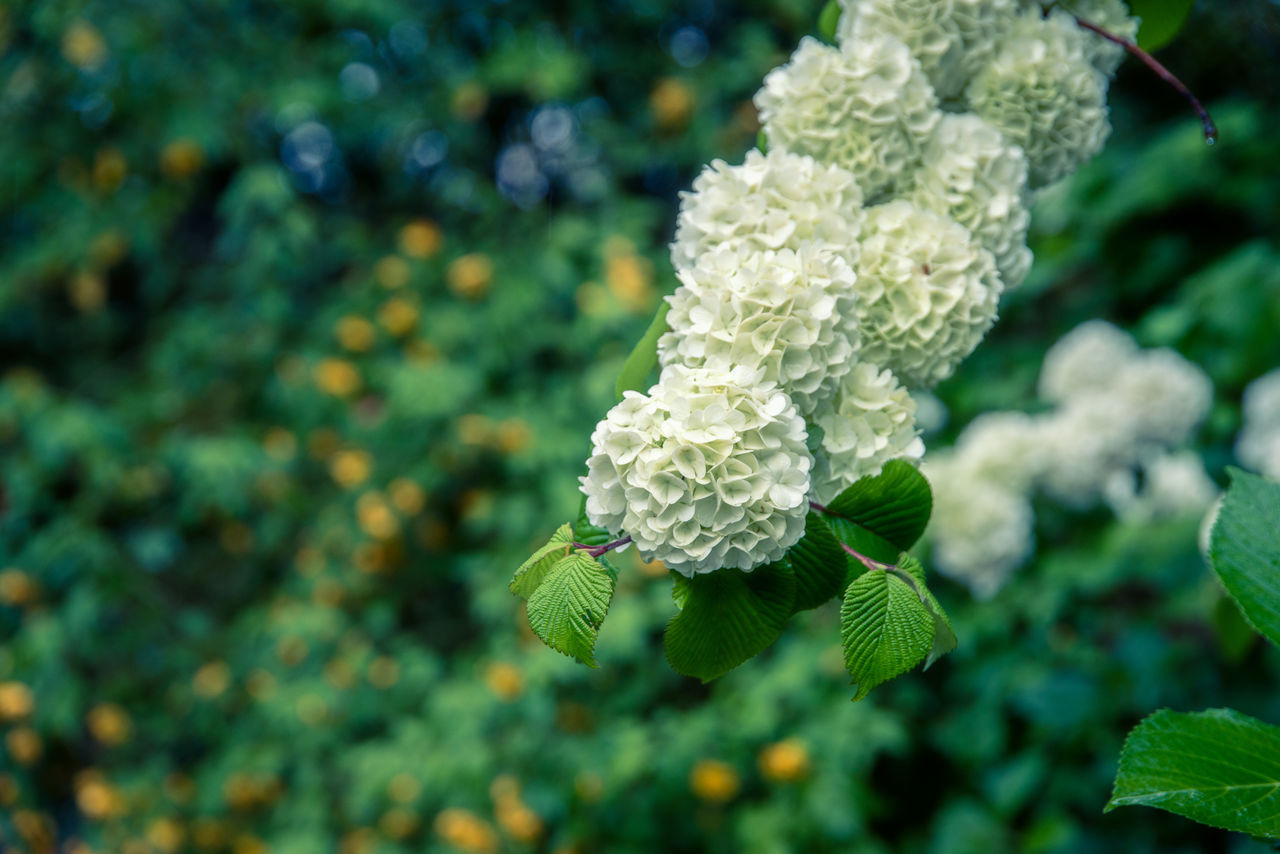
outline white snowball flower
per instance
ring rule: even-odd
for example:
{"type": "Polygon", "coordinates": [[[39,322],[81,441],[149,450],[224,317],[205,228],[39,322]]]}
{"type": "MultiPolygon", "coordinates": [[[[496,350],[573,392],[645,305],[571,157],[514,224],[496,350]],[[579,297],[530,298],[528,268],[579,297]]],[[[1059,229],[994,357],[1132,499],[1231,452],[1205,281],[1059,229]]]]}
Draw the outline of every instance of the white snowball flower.
{"type": "Polygon", "coordinates": [[[814,454],[811,494],[815,501],[826,504],[859,478],[878,474],[885,463],[892,459],[902,458],[915,462],[923,456],[924,446],[915,423],[916,403],[891,373],[867,362],[860,362],[845,376],[833,397],[820,403],[810,420],[822,430],[822,439],[814,454]]]}
{"type": "Polygon", "coordinates": [[[580,480],[589,520],[615,533],[630,534],[644,560],[662,560],[672,569],[689,576],[726,567],[747,570],[780,558],[803,534],[812,459],[805,445],[805,424],[786,394],[765,381],[760,373],[744,368],[726,372],[675,365],[667,367],[647,395],[629,391],[594,429],[587,475],[580,480]]]}
{"type": "Polygon", "coordinates": [[[1111,379],[1138,351],[1137,345],[1128,333],[1105,321],[1093,320],[1079,325],[1056,342],[1046,353],[1039,379],[1039,396],[1047,402],[1060,403],[1077,396],[1093,392],[1109,383],[1111,379]]]}
{"type": "Polygon", "coordinates": [[[1107,480],[1113,471],[1132,464],[1138,455],[1140,444],[1134,430],[1130,411],[1104,392],[1075,397],[1043,422],[1044,462],[1040,484],[1052,498],[1071,508],[1084,509],[1096,503],[1100,499],[1107,480]]]}
{"type": "Polygon", "coordinates": [[[1189,450],[1171,454],[1161,453],[1143,461],[1140,466],[1142,477],[1141,484],[1134,469],[1117,470],[1109,477],[1104,490],[1105,499],[1117,517],[1125,521],[1148,522],[1161,519],[1203,515],[1219,496],[1219,488],[1209,476],[1199,455],[1189,450]]]}
{"type": "Polygon", "coordinates": [[[720,246],[736,249],[743,246],[757,250],[798,249],[803,242],[820,242],[841,253],[850,264],[855,263],[862,220],[862,191],[851,173],[835,165],[818,163],[813,158],[776,149],[763,154],[755,148],[747,153],[744,164],[730,167],[724,160],[713,161],[695,180],[691,191],[681,192],[681,205],[671,252],[673,265],[679,270],[693,266],[701,256],[720,246]]]}
{"type": "Polygon", "coordinates": [[[1170,446],[1186,442],[1207,416],[1212,404],[1212,382],[1203,370],[1171,349],[1162,348],[1142,351],[1130,357],[1099,389],[1111,392],[1113,405],[1126,410],[1132,420],[1132,430],[1138,439],[1170,446]]]}
{"type": "Polygon", "coordinates": [[[682,285],[668,298],[671,308],[666,318],[671,329],[659,339],[659,355],[663,365],[679,364],[691,367],[714,367],[724,370],[742,366],[763,372],[765,382],[776,384],[791,397],[802,415],[810,414],[817,401],[832,394],[839,379],[851,369],[857,341],[853,270],[841,256],[821,246],[802,245],[800,249],[758,252],[725,248],[703,254],[694,267],[677,272],[682,285]]]}
{"type": "Polygon", "coordinates": [[[1025,491],[1030,489],[1046,467],[1044,430],[1046,419],[1019,412],[987,412],[972,420],[960,434],[954,447],[955,456],[969,477],[983,480],[1013,491],[1025,491]]]}
{"type": "MultiPolygon", "coordinates": [[[[1061,0],[1059,7],[1070,13],[1092,23],[1113,34],[1132,42],[1137,36],[1140,20],[1130,14],[1123,0],[1061,0]]],[[[1095,68],[1111,77],[1125,56],[1125,49],[1095,33],[1089,33],[1086,38],[1086,55],[1095,68]]]]}
{"type": "Polygon", "coordinates": [[[1031,266],[1032,254],[1026,243],[1030,214],[1028,206],[1027,162],[1021,149],[975,114],[948,114],[943,117],[925,147],[922,165],[915,173],[906,198],[921,207],[947,216],[966,228],[980,245],[992,252],[1005,288],[1014,288],[1022,282],[1031,266]]]}
{"type": "Polygon", "coordinates": [[[1034,548],[1034,516],[1029,497],[1025,493],[1003,487],[993,482],[970,477],[962,464],[953,457],[942,454],[929,457],[922,468],[933,487],[933,508],[927,532],[933,564],[939,572],[967,585],[976,598],[985,599],[995,594],[1016,570],[1030,559],[1034,548]]]}
{"type": "Polygon", "coordinates": [[[1110,131],[1106,102],[1107,78],[1091,65],[1086,50],[1085,34],[1070,15],[1059,11],[1043,19],[1036,11],[1017,15],[996,53],[971,82],[966,92],[971,109],[1023,148],[1028,160],[1030,182],[1033,189],[1050,184],[1073,172],[1077,166],[1100,151],[1110,131]]]}
{"type": "Polygon", "coordinates": [[[889,368],[908,387],[930,387],[950,375],[959,362],[969,355],[995,321],[1001,286],[991,253],[977,245],[963,227],[939,214],[927,211],[901,199],[868,209],[855,285],[857,322],[863,346],[858,358],[889,368]]]}
{"type": "Polygon", "coordinates": [[[1253,381],[1245,389],[1242,406],[1243,424],[1235,444],[1235,454],[1241,465],[1273,479],[1280,480],[1280,369],[1272,371],[1253,381]]]}
{"type": "Polygon", "coordinates": [[[768,147],[813,156],[819,161],[835,164],[851,172],[869,199],[891,189],[899,177],[919,156],[922,144],[940,118],[933,89],[905,44],[888,36],[879,35],[846,43],[839,49],[805,37],[788,63],[769,72],[755,97],[768,147]]]}

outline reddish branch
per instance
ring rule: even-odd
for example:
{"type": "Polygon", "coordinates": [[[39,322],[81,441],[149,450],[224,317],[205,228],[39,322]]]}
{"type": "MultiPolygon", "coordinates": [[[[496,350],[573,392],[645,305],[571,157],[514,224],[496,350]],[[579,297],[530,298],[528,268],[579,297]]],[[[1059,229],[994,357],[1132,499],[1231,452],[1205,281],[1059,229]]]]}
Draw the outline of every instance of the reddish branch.
{"type": "Polygon", "coordinates": [[[622,538],[597,546],[593,546],[576,542],[572,544],[575,549],[584,550],[593,558],[597,558],[610,551],[625,545],[631,542],[632,538],[629,535],[622,538]]]}

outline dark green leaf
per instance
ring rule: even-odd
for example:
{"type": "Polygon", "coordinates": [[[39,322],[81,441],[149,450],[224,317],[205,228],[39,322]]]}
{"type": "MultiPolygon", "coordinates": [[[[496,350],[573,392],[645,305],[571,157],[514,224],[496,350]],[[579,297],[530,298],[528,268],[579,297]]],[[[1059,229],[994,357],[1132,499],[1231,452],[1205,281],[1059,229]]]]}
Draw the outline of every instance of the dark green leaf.
{"type": "Polygon", "coordinates": [[[519,567],[509,585],[511,592],[526,599],[531,595],[554,565],[571,551],[573,539],[573,532],[569,523],[564,523],[553,535],[548,543],[541,547],[519,567]]]}
{"type": "Polygon", "coordinates": [[[1211,535],[1210,557],[1214,569],[1250,624],[1273,643],[1280,645],[1280,535],[1280,485],[1235,468],[1229,470],[1231,483],[1211,535]]]}
{"type": "Polygon", "coordinates": [[[805,533],[801,540],[789,550],[788,555],[793,566],[796,582],[796,593],[793,611],[799,611],[817,607],[839,594],[845,585],[847,573],[847,557],[820,514],[811,511],[805,519],[805,533]]]}
{"type": "Polygon", "coordinates": [[[948,616],[928,587],[923,566],[916,558],[903,554],[900,558],[896,572],[909,577],[915,590],[928,610],[934,622],[934,634],[932,646],[924,664],[925,671],[939,658],[956,648],[958,641],[948,616]]]}
{"type": "Polygon", "coordinates": [[[1138,46],[1149,52],[1159,49],[1173,40],[1185,25],[1194,4],[1194,0],[1129,0],[1131,14],[1142,19],[1136,38],[1138,46]]]}
{"type": "Polygon", "coordinates": [[[1141,805],[1159,808],[1207,825],[1267,837],[1280,837],[1280,729],[1227,708],[1194,713],[1180,713],[1162,709],[1146,718],[1129,734],[1121,754],[1114,791],[1105,811],[1121,806],[1141,805]]]}
{"type": "Polygon", "coordinates": [[[830,514],[846,518],[891,543],[897,551],[905,551],[915,544],[925,530],[932,508],[932,497],[928,482],[916,468],[904,460],[890,460],[877,476],[861,478],[826,506],[830,514]]]}
{"type": "Polygon", "coordinates": [[[598,546],[609,542],[614,538],[607,530],[591,523],[588,519],[586,513],[586,497],[584,494],[580,500],[579,513],[573,524],[573,540],[581,544],[591,546],[598,546]]]}
{"type": "Polygon", "coordinates": [[[528,599],[527,610],[530,627],[547,645],[592,667],[596,667],[593,652],[598,630],[606,615],[614,591],[615,577],[606,567],[583,552],[577,551],[559,560],[528,599]]]}
{"type": "MultiPolygon", "coordinates": [[[[859,554],[885,564],[892,564],[896,561],[901,550],[893,544],[863,527],[842,517],[827,515],[824,520],[837,540],[847,545],[859,554]]],[[[855,572],[860,572],[863,567],[861,563],[856,563],[853,568],[855,572]]]]}
{"type": "Polygon", "coordinates": [[[819,36],[824,42],[835,44],[839,17],[841,13],[839,3],[835,0],[828,0],[819,15],[817,29],[819,36]]]}
{"type": "Polygon", "coordinates": [[[855,701],[864,698],[874,687],[905,672],[923,661],[930,652],[934,638],[934,620],[918,594],[908,582],[895,573],[879,570],[869,570],[852,582],[846,592],[841,612],[842,638],[846,665],[856,686],[855,701]]]}
{"type": "Polygon", "coordinates": [[[627,390],[644,392],[649,386],[649,376],[657,364],[657,347],[659,338],[668,330],[666,316],[670,308],[670,303],[663,299],[644,335],[626,359],[616,384],[616,395],[620,400],[627,390]]]}
{"type": "Polygon", "coordinates": [[[796,588],[794,574],[786,559],[747,572],[727,568],[690,577],[678,576],[673,596],[682,609],[668,624],[664,639],[666,658],[677,672],[709,682],[763,651],[777,639],[792,611],[796,588]]]}

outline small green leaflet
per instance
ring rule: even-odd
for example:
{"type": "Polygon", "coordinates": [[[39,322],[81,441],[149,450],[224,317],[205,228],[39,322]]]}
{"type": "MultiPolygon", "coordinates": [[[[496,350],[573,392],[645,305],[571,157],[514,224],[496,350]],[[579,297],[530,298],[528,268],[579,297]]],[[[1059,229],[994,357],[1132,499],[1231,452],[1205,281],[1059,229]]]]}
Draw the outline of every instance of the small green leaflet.
{"type": "Polygon", "coordinates": [[[527,610],[530,627],[547,645],[592,667],[596,667],[593,652],[598,630],[606,615],[613,595],[616,578],[613,572],[584,552],[576,551],[556,562],[541,583],[528,598],[527,610]]]}
{"type": "Polygon", "coordinates": [[[935,620],[913,586],[896,573],[882,570],[869,570],[852,582],[846,591],[841,612],[841,626],[845,662],[856,686],[855,701],[862,699],[876,686],[913,668],[930,654],[934,642],[935,620]]]}
{"type": "Polygon", "coordinates": [[[805,532],[801,540],[788,551],[795,575],[796,585],[794,612],[818,607],[840,593],[846,583],[847,571],[847,557],[820,514],[811,511],[805,519],[805,532]]]}
{"type": "Polygon", "coordinates": [[[844,518],[870,531],[887,541],[898,550],[907,550],[920,538],[926,527],[932,510],[932,495],[928,482],[916,468],[904,460],[890,460],[877,476],[861,478],[826,506],[830,514],[844,518]]]}
{"type": "Polygon", "coordinates": [[[817,29],[819,37],[829,44],[835,44],[838,22],[841,12],[838,0],[828,0],[819,14],[817,29]]]}
{"type": "Polygon", "coordinates": [[[548,543],[541,547],[519,567],[509,585],[511,592],[526,599],[536,590],[553,566],[562,558],[567,556],[571,550],[573,541],[573,532],[569,524],[565,523],[557,530],[548,543]]]}
{"type": "Polygon", "coordinates": [[[767,153],[768,147],[767,138],[762,128],[757,134],[756,145],[762,154],[767,153]]]}
{"type": "Polygon", "coordinates": [[[668,663],[679,673],[710,682],[763,651],[777,639],[792,612],[797,584],[790,564],[786,559],[745,572],[730,568],[676,579],[673,597],[681,609],[666,627],[664,646],[668,663]]]}
{"type": "Polygon", "coordinates": [[[1131,14],[1141,19],[1136,41],[1139,47],[1149,52],[1159,49],[1173,40],[1184,27],[1194,4],[1194,0],[1129,0],[1131,14]]]}
{"type": "Polygon", "coordinates": [[[908,576],[912,582],[917,593],[926,607],[934,621],[934,634],[932,646],[925,660],[923,669],[927,670],[940,657],[954,650],[959,643],[948,616],[928,587],[923,567],[917,559],[904,553],[895,572],[908,576]]]}
{"type": "MultiPolygon", "coordinates": [[[[837,540],[864,556],[885,564],[891,564],[896,560],[900,550],[893,544],[874,533],[842,517],[827,515],[824,520],[837,540]]],[[[860,563],[853,563],[849,565],[855,574],[860,573],[863,567],[860,563]]]]}
{"type": "Polygon", "coordinates": [[[1280,485],[1235,468],[1229,470],[1231,483],[1211,535],[1210,556],[1213,568],[1251,626],[1273,643],[1280,645],[1280,542],[1276,539],[1280,526],[1280,485]]]}
{"type": "Polygon", "coordinates": [[[574,540],[582,545],[597,546],[610,542],[613,538],[609,532],[603,528],[593,525],[586,516],[586,496],[583,495],[580,502],[578,515],[573,524],[573,532],[574,540]]]}
{"type": "Polygon", "coordinates": [[[1229,709],[1215,709],[1197,713],[1180,713],[1161,709],[1145,719],[1129,734],[1121,754],[1114,791],[1105,811],[1128,805],[1142,805],[1162,809],[1210,826],[1272,838],[1280,837],[1280,729],[1229,709]]]}
{"type": "Polygon", "coordinates": [[[620,400],[626,391],[645,391],[649,386],[648,379],[658,360],[657,353],[658,340],[668,329],[666,318],[671,304],[664,298],[644,335],[626,359],[616,384],[616,395],[620,400]]]}

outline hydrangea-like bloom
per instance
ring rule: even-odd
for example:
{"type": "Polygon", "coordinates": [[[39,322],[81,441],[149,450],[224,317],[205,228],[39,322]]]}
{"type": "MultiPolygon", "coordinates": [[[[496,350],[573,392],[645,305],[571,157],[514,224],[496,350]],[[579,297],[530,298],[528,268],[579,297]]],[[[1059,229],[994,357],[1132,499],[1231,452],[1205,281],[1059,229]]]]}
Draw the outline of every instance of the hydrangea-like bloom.
{"type": "Polygon", "coordinates": [[[1027,201],[1027,160],[1020,148],[1008,142],[1001,133],[977,116],[970,114],[946,114],[925,147],[922,166],[915,174],[907,198],[920,207],[946,215],[967,229],[977,242],[992,253],[1005,287],[1012,288],[1020,284],[1030,269],[1033,255],[1025,243],[1030,217],[1027,201]]]}
{"type": "Polygon", "coordinates": [[[846,42],[842,48],[831,47],[811,38],[804,38],[788,63],[769,72],[755,98],[770,150],[779,148],[840,166],[851,172],[869,199],[890,189],[901,174],[918,158],[923,143],[940,118],[933,89],[907,47],[894,38],[882,34],[846,42]]]}
{"type": "Polygon", "coordinates": [[[1272,371],[1253,381],[1246,387],[1243,399],[1243,424],[1235,445],[1235,455],[1243,466],[1280,481],[1280,369],[1272,371]]]}
{"type": "Polygon", "coordinates": [[[1100,151],[1110,131],[1106,102],[1107,78],[1091,65],[1086,50],[1085,34],[1068,14],[1058,11],[1043,19],[1035,11],[1016,16],[1000,47],[970,84],[966,92],[971,109],[1023,149],[1028,159],[1030,183],[1033,188],[1048,185],[1071,173],[1077,166],[1100,151]]]}
{"type": "Polygon", "coordinates": [[[857,322],[863,345],[858,358],[889,368],[907,387],[928,387],[949,376],[957,364],[972,352],[996,318],[998,298],[1002,289],[991,253],[974,242],[966,229],[944,216],[920,208],[908,202],[899,200],[868,209],[855,285],[857,322]]]}
{"type": "Polygon", "coordinates": [[[1121,407],[1129,413],[1133,431],[1139,440],[1173,446],[1187,441],[1207,416],[1212,404],[1212,382],[1203,370],[1171,349],[1163,348],[1139,352],[1115,374],[1112,382],[1103,385],[1100,390],[1110,392],[1113,405],[1121,407]]]}
{"type": "Polygon", "coordinates": [[[1080,324],[1056,342],[1046,353],[1039,378],[1039,395],[1043,400],[1053,403],[1061,403],[1078,396],[1091,393],[1109,384],[1120,368],[1134,358],[1138,351],[1136,343],[1128,333],[1100,319],[1080,324]]]}
{"type": "MultiPolygon", "coordinates": [[[[1132,41],[1136,38],[1140,22],[1138,18],[1131,16],[1123,0],[1064,0],[1058,5],[1067,12],[1095,24],[1117,36],[1132,41]]],[[[1085,54],[1094,67],[1107,76],[1113,76],[1124,56],[1124,48],[1094,33],[1089,33],[1085,39],[1085,54]]],[[[1035,0],[1036,10],[1040,8],[1039,0],[1035,0]]]]}
{"type": "Polygon", "coordinates": [[[659,355],[663,365],[679,364],[691,367],[713,367],[724,371],[740,366],[762,371],[765,382],[776,384],[793,399],[801,415],[810,414],[817,401],[833,393],[837,382],[851,367],[857,343],[854,272],[841,256],[821,246],[802,245],[800,249],[758,252],[725,248],[702,255],[695,266],[677,273],[682,284],[669,299],[671,308],[666,318],[671,329],[659,339],[659,355]]]}
{"type": "Polygon", "coordinates": [[[1005,489],[1016,491],[1029,491],[1045,466],[1044,418],[1019,412],[988,412],[977,417],[966,426],[956,441],[954,453],[970,477],[991,482],[1005,489]]]}
{"type": "Polygon", "coordinates": [[[846,374],[833,397],[820,403],[810,420],[823,431],[820,446],[815,450],[811,494],[814,500],[823,503],[829,502],[860,477],[877,475],[885,463],[896,457],[918,462],[925,450],[915,423],[916,403],[890,372],[863,361],[846,374]]]}
{"type": "Polygon", "coordinates": [[[694,181],[692,191],[681,192],[681,206],[670,256],[677,270],[694,266],[698,258],[719,247],[761,250],[798,249],[804,242],[820,242],[843,255],[851,265],[856,263],[858,238],[862,221],[862,192],[851,172],[834,165],[817,163],[813,158],[776,149],[763,154],[755,148],[747,153],[744,164],[730,167],[724,160],[713,161],[694,181]]]}
{"type": "Polygon", "coordinates": [[[1129,521],[1148,522],[1159,519],[1198,516],[1205,513],[1214,503],[1219,494],[1219,489],[1207,472],[1200,456],[1191,450],[1171,454],[1161,453],[1143,461],[1140,466],[1143,476],[1141,485],[1134,469],[1118,470],[1109,477],[1104,488],[1105,499],[1118,518],[1129,521]]]}
{"type": "Polygon", "coordinates": [[[1115,470],[1131,465],[1139,455],[1140,442],[1134,432],[1131,414],[1127,408],[1116,405],[1109,394],[1098,393],[1076,397],[1044,421],[1042,432],[1044,451],[1041,485],[1052,498],[1069,507],[1083,509],[1095,504],[1101,497],[1106,481],[1115,470]]]}
{"type": "Polygon", "coordinates": [[[613,532],[629,534],[645,560],[662,560],[672,569],[689,576],[726,567],[747,570],[780,558],[803,534],[812,459],[805,445],[805,424],[786,394],[746,367],[728,373],[675,365],[667,367],[648,395],[629,391],[594,429],[587,475],[581,479],[589,521],[613,532]]]}

